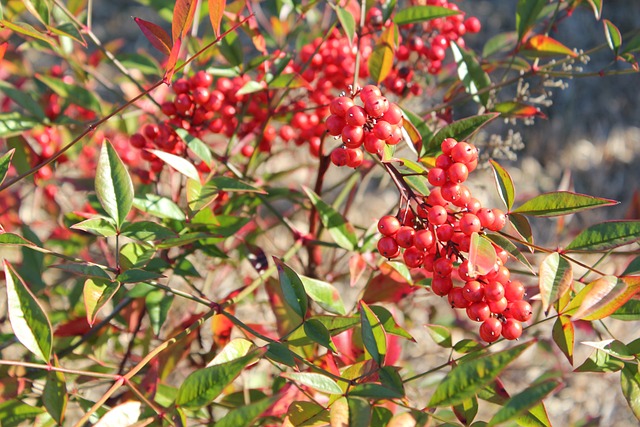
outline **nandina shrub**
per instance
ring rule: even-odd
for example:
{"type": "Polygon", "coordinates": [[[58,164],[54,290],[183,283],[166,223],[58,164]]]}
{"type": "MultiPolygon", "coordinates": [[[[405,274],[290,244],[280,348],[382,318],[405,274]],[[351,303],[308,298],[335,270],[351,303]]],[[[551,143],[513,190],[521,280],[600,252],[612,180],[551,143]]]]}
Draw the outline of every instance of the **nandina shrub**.
{"type": "MultiPolygon", "coordinates": [[[[136,17],[129,23],[144,36],[145,48],[133,52],[114,27],[94,20],[92,2],[32,0],[0,6],[0,139],[1,241],[5,284],[0,369],[0,421],[2,425],[295,425],[510,425],[545,426],[562,416],[544,402],[571,398],[575,380],[586,372],[618,373],[622,393],[634,415],[640,419],[637,321],[640,317],[637,243],[640,239],[640,221],[629,219],[589,223],[576,228],[567,216],[616,204],[615,200],[564,190],[525,197],[515,192],[518,185],[479,131],[509,132],[520,122],[534,125],[546,115],[535,94],[548,80],[636,73],[640,35],[623,33],[601,15],[604,1],[518,0],[510,31],[483,39],[482,22],[454,1],[237,2],[178,0],[171,8],[152,1],[140,10],[161,18],[136,17]],[[603,27],[602,45],[585,52],[568,47],[554,34],[578,8],[594,12],[586,31],[603,27]],[[612,61],[607,69],[589,70],[589,57],[599,51],[612,61]],[[532,219],[558,230],[553,240],[538,238],[532,219]],[[574,361],[574,350],[588,347],[594,352],[574,361]],[[108,34],[103,41],[93,30],[99,27],[108,34]],[[485,43],[481,53],[466,46],[485,43]]],[[[595,400],[609,389],[590,389],[595,400]]]]}

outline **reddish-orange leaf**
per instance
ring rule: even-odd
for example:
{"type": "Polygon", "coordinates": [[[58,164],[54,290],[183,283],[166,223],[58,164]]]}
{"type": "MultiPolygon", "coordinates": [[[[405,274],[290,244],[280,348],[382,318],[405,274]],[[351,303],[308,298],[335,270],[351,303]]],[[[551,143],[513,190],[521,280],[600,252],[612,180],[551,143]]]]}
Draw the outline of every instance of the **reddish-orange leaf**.
{"type": "Polygon", "coordinates": [[[581,319],[591,321],[601,319],[610,315],[614,312],[640,291],[640,276],[623,276],[619,278],[612,276],[605,276],[587,285],[574,299],[580,302],[579,307],[572,316],[572,320],[577,320],[581,319]]]}
{"type": "Polygon", "coordinates": [[[169,35],[163,28],[153,23],[134,16],[134,20],[145,36],[156,49],[168,56],[171,54],[172,43],[169,35]]]}
{"type": "Polygon", "coordinates": [[[226,0],[208,0],[210,21],[215,35],[217,38],[220,34],[220,26],[222,18],[226,4],[226,0]]]}
{"type": "Polygon", "coordinates": [[[197,0],[176,0],[176,2],[173,13],[172,26],[172,39],[175,45],[176,41],[185,37],[191,26],[194,18],[196,8],[197,0]]]}
{"type": "Polygon", "coordinates": [[[174,73],[180,50],[182,43],[182,39],[178,38],[174,43],[169,57],[166,64],[165,69],[165,74],[162,81],[166,84],[170,84],[174,73]]]}
{"type": "Polygon", "coordinates": [[[362,255],[358,253],[354,253],[349,260],[350,282],[350,286],[355,286],[355,285],[365,271],[367,265],[362,255]]]}
{"type": "Polygon", "coordinates": [[[0,60],[1,62],[3,58],[8,46],[8,43],[6,42],[0,44],[0,60]]]}
{"type": "Polygon", "coordinates": [[[387,264],[382,264],[380,268],[380,273],[371,279],[365,289],[362,299],[365,303],[370,304],[378,302],[397,302],[401,300],[418,289],[418,286],[413,286],[396,270],[387,264]]]}
{"type": "Polygon", "coordinates": [[[546,118],[546,115],[537,108],[533,106],[518,102],[509,101],[507,102],[499,103],[494,106],[494,111],[501,113],[504,116],[519,118],[524,118],[537,116],[539,117],[546,118]]]}
{"type": "Polygon", "coordinates": [[[528,39],[524,46],[524,49],[531,51],[534,56],[544,56],[567,55],[573,57],[577,57],[577,53],[561,43],[550,37],[543,35],[535,35],[528,39]]]}

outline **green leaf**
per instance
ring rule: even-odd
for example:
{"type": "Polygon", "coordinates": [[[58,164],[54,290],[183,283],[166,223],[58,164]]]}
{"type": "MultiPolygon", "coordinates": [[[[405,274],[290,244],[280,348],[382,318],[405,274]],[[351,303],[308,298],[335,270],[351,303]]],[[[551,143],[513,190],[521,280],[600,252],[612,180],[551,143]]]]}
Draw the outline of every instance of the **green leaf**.
{"type": "Polygon", "coordinates": [[[323,323],[316,319],[309,319],[303,323],[303,328],[306,336],[314,342],[328,349],[334,353],[339,353],[335,345],[331,339],[331,335],[326,327],[323,323]]]}
{"type": "MultiPolygon", "coordinates": [[[[319,315],[306,320],[308,321],[312,319],[320,321],[326,328],[332,337],[346,330],[353,328],[360,323],[359,317],[332,316],[324,315],[319,315]]],[[[303,325],[301,325],[288,335],[287,343],[294,346],[305,346],[314,342],[306,335],[303,325]]]]}
{"type": "Polygon", "coordinates": [[[515,198],[515,188],[511,177],[507,171],[493,159],[491,159],[490,163],[493,169],[496,183],[500,196],[505,205],[508,211],[512,209],[515,198]]]}
{"type": "Polygon", "coordinates": [[[466,426],[472,424],[473,420],[477,414],[478,410],[478,402],[476,397],[465,400],[462,404],[456,405],[452,408],[457,419],[466,426]]]}
{"type": "Polygon", "coordinates": [[[108,237],[116,235],[117,233],[114,222],[111,218],[101,217],[97,216],[72,225],[71,228],[80,230],[99,236],[108,237]]]}
{"type": "Polygon", "coordinates": [[[3,183],[10,166],[13,155],[15,153],[15,149],[11,149],[1,157],[0,158],[0,185],[3,183]]]}
{"type": "Polygon", "coordinates": [[[14,400],[10,400],[0,403],[0,419],[3,427],[15,427],[27,425],[33,425],[35,418],[46,411],[42,408],[29,405],[19,400],[15,399],[14,400]]]}
{"type": "MultiPolygon", "coordinates": [[[[229,63],[229,65],[234,66],[238,66],[242,64],[244,59],[242,42],[238,36],[237,32],[232,31],[222,38],[218,46],[219,46],[220,52],[229,63]]],[[[222,26],[225,31],[229,29],[228,26],[224,25],[222,26]]]]}
{"type": "Polygon", "coordinates": [[[574,370],[574,372],[616,372],[621,370],[625,364],[622,360],[612,357],[602,350],[596,349],[579,367],[574,370]]]}
{"type": "Polygon", "coordinates": [[[59,79],[53,77],[37,74],[36,78],[45,84],[54,92],[62,98],[71,102],[98,113],[101,113],[101,106],[98,99],[94,93],[79,85],[68,84],[59,79]]]}
{"type": "Polygon", "coordinates": [[[26,348],[47,364],[51,356],[53,336],[51,324],[42,307],[31,291],[8,261],[3,260],[7,293],[8,313],[9,321],[16,337],[26,348]]]}
{"type": "Polygon", "coordinates": [[[288,305],[303,319],[305,318],[308,306],[307,295],[305,292],[304,286],[300,278],[297,273],[278,258],[274,257],[278,272],[280,285],[283,293],[284,298],[288,305]]]}
{"type": "Polygon", "coordinates": [[[216,176],[211,179],[207,182],[203,188],[211,187],[216,189],[219,191],[231,192],[244,193],[251,193],[268,194],[264,190],[257,188],[238,179],[230,177],[222,176],[216,176]]]}
{"type": "Polygon", "coordinates": [[[343,30],[349,41],[349,45],[352,46],[355,34],[356,24],[354,16],[350,12],[339,6],[334,7],[339,21],[341,25],[343,30]]]}
{"type": "Polygon", "coordinates": [[[606,317],[610,315],[625,304],[632,297],[640,291],[640,276],[623,276],[619,278],[612,276],[604,276],[587,285],[576,295],[568,306],[565,312],[572,315],[572,320],[598,320],[606,317]],[[574,310],[578,304],[577,310],[574,310]]]}
{"type": "Polygon", "coordinates": [[[540,14],[547,2],[547,0],[519,0],[516,10],[516,29],[518,36],[518,40],[521,41],[523,37],[535,24],[540,14]]]}
{"type": "Polygon", "coordinates": [[[475,277],[475,275],[486,275],[493,269],[497,260],[497,255],[494,247],[491,241],[476,232],[471,234],[471,239],[468,259],[470,263],[470,269],[469,273],[471,277],[475,277]]]}
{"type": "Polygon", "coordinates": [[[630,321],[640,320],[640,300],[631,299],[609,316],[617,320],[630,321]]]}
{"type": "Polygon", "coordinates": [[[354,386],[349,389],[349,396],[355,396],[372,399],[390,399],[403,398],[404,394],[383,385],[375,383],[362,383],[354,386]]]}
{"type": "Polygon", "coordinates": [[[250,341],[243,338],[235,338],[225,345],[221,352],[217,354],[214,358],[207,366],[208,367],[232,361],[245,356],[253,349],[255,348],[254,344],[250,341]]]}
{"type": "Polygon", "coordinates": [[[200,180],[199,174],[195,166],[191,162],[184,158],[173,154],[164,152],[159,150],[149,149],[147,150],[156,156],[168,165],[180,173],[188,178],[198,181],[200,180]]]}
{"type": "Polygon", "coordinates": [[[61,372],[55,371],[50,371],[47,375],[46,382],[42,394],[42,401],[44,406],[51,417],[55,420],[57,424],[62,425],[68,400],[66,385],[64,376],[61,372]]]}
{"type": "Polygon", "coordinates": [[[408,339],[415,342],[415,339],[403,328],[399,326],[392,314],[388,309],[382,306],[368,306],[373,311],[380,321],[385,332],[394,335],[408,339]]]}
{"type": "Polygon", "coordinates": [[[564,295],[570,289],[573,279],[573,271],[570,263],[557,252],[553,252],[545,257],[540,266],[539,271],[539,288],[543,309],[547,314],[551,304],[552,304],[564,295]]]}
{"type": "Polygon", "coordinates": [[[336,288],[332,285],[326,282],[300,275],[300,279],[308,296],[325,310],[331,313],[342,315],[346,315],[346,310],[343,302],[336,288]]]}
{"type": "Polygon", "coordinates": [[[510,212],[508,216],[510,222],[518,234],[527,242],[531,244],[533,243],[533,236],[531,226],[528,219],[523,215],[518,213],[510,212]]]}
{"type": "Polygon", "coordinates": [[[64,263],[66,264],[51,265],[50,268],[55,268],[75,274],[85,276],[89,276],[100,277],[108,279],[111,277],[108,274],[104,269],[94,265],[83,264],[77,263],[64,263]]]}
{"type": "Polygon", "coordinates": [[[56,27],[52,26],[47,27],[52,33],[63,37],[67,37],[79,43],[86,48],[87,44],[82,34],[75,25],[71,22],[66,22],[61,24],[56,27]]]}
{"type": "Polygon", "coordinates": [[[486,58],[495,54],[503,52],[508,52],[513,50],[516,46],[518,41],[516,32],[505,32],[496,35],[487,40],[483,47],[482,53],[482,57],[486,58]]]}
{"type": "Polygon", "coordinates": [[[636,364],[627,363],[622,370],[621,375],[621,386],[623,394],[628,403],[630,408],[637,419],[640,420],[640,375],[636,364]]]}
{"type": "Polygon", "coordinates": [[[609,47],[614,53],[617,57],[622,43],[622,37],[620,32],[618,28],[610,21],[606,19],[603,19],[603,22],[606,40],[609,47]]]}
{"type": "Polygon", "coordinates": [[[115,221],[117,230],[122,225],[131,209],[134,197],[133,184],[129,175],[122,161],[110,142],[106,140],[102,145],[101,151],[96,170],[95,184],[96,194],[102,206],[108,215],[115,221]]]}
{"type": "Polygon", "coordinates": [[[489,93],[485,91],[482,94],[478,93],[492,84],[489,76],[482,68],[474,54],[461,48],[455,42],[451,42],[451,48],[458,71],[458,77],[463,84],[467,93],[473,96],[474,101],[486,106],[489,99],[489,93]]]}
{"type": "Polygon", "coordinates": [[[215,422],[215,427],[247,427],[255,425],[257,420],[260,416],[263,413],[272,405],[277,401],[278,397],[274,395],[274,397],[267,398],[245,405],[244,405],[232,410],[223,417],[215,422]]]}
{"type": "Polygon", "coordinates": [[[136,283],[148,281],[157,279],[163,277],[162,275],[155,272],[142,269],[138,268],[131,268],[118,275],[116,279],[121,283],[136,283]]]}
{"type": "Polygon", "coordinates": [[[173,237],[177,237],[176,233],[168,228],[154,222],[148,221],[139,221],[132,223],[126,223],[122,228],[121,235],[137,240],[145,242],[149,241],[162,240],[173,237]]]}
{"type": "Polygon", "coordinates": [[[302,401],[293,401],[289,407],[286,416],[293,426],[317,427],[329,425],[330,417],[329,411],[322,406],[314,402],[302,401]]]}
{"type": "Polygon", "coordinates": [[[635,52],[640,51],[640,34],[637,34],[626,42],[623,49],[622,50],[621,55],[627,55],[635,52]]]}
{"type": "Polygon", "coordinates": [[[597,349],[604,352],[609,355],[618,359],[626,361],[631,361],[635,360],[634,352],[629,349],[625,344],[620,341],[613,339],[607,339],[607,340],[592,342],[594,341],[584,341],[580,343],[597,349]]]}
{"type": "Polygon", "coordinates": [[[494,426],[514,419],[533,407],[545,397],[559,387],[560,383],[556,380],[548,380],[532,386],[526,389],[522,392],[511,397],[495,414],[488,423],[487,427],[494,426]]]}
{"type": "Polygon", "coordinates": [[[392,24],[383,31],[368,60],[368,67],[371,78],[374,81],[378,84],[386,78],[393,67],[396,26],[392,24]]]}
{"type": "Polygon", "coordinates": [[[467,361],[462,362],[452,370],[447,375],[439,384],[428,405],[429,407],[446,406],[455,405],[461,403],[475,395],[478,391],[490,383],[514,360],[529,347],[533,344],[534,340],[503,351],[492,354],[487,354],[481,357],[467,361]]]}
{"type": "Polygon", "coordinates": [[[18,135],[37,126],[41,121],[23,115],[15,111],[14,112],[4,113],[0,113],[0,137],[7,138],[18,135]]]}
{"type": "Polygon", "coordinates": [[[376,315],[367,304],[360,300],[360,313],[362,340],[365,348],[369,353],[374,361],[380,366],[383,366],[387,350],[386,345],[386,335],[382,324],[376,315]]]}
{"type": "Polygon", "coordinates": [[[456,15],[461,12],[443,7],[429,5],[431,6],[414,6],[400,9],[393,18],[393,22],[399,25],[404,25],[419,22],[423,22],[438,18],[456,15]]]}
{"type": "Polygon", "coordinates": [[[318,391],[329,394],[342,394],[343,392],[339,385],[332,379],[324,375],[318,373],[304,372],[298,373],[289,373],[283,374],[284,377],[312,388],[318,391]]]}
{"type": "Polygon", "coordinates": [[[12,22],[4,19],[0,20],[0,24],[10,30],[16,33],[40,40],[54,47],[56,46],[56,42],[53,38],[46,35],[36,29],[32,26],[26,23],[20,22],[12,22]]]}
{"type": "Polygon", "coordinates": [[[191,151],[197,155],[206,165],[211,166],[213,161],[211,150],[206,143],[205,143],[200,139],[192,135],[186,130],[182,128],[175,128],[174,130],[182,140],[184,140],[191,151]]]}
{"type": "Polygon", "coordinates": [[[184,408],[195,409],[205,406],[222,393],[222,392],[245,368],[264,352],[263,350],[256,350],[244,356],[231,361],[215,365],[195,371],[184,380],[177,393],[175,404],[184,408]]]}
{"type": "Polygon", "coordinates": [[[539,195],[527,201],[519,207],[511,212],[532,216],[549,217],[572,214],[578,212],[603,206],[610,206],[620,203],[610,199],[600,198],[583,194],[576,193],[565,191],[558,191],[539,195]]]}
{"type": "Polygon", "coordinates": [[[0,80],[0,92],[4,93],[9,98],[39,120],[41,121],[45,120],[45,116],[44,112],[36,100],[34,100],[29,91],[20,90],[7,81],[0,80]]]}
{"type": "Polygon", "coordinates": [[[183,211],[178,205],[168,198],[152,194],[147,194],[142,198],[134,198],[133,205],[138,209],[160,218],[169,219],[174,219],[180,221],[184,221],[186,217],[183,211]]]}
{"type": "Polygon", "coordinates": [[[554,341],[558,347],[567,358],[570,364],[573,365],[573,358],[575,338],[575,332],[573,324],[569,316],[561,315],[557,317],[552,329],[552,336],[554,341]]]}
{"type": "Polygon", "coordinates": [[[591,6],[593,9],[595,18],[598,20],[600,19],[602,13],[602,9],[603,3],[602,5],[602,0],[587,0],[587,1],[591,6]]]}
{"type": "Polygon", "coordinates": [[[357,238],[353,226],[338,212],[332,207],[326,203],[314,192],[311,189],[304,187],[304,189],[312,203],[317,210],[321,221],[324,226],[329,232],[336,243],[341,247],[349,251],[355,250],[357,243],[357,238]]]}
{"type": "Polygon", "coordinates": [[[443,326],[430,324],[426,324],[427,330],[429,334],[436,344],[442,347],[447,348],[452,348],[452,343],[451,334],[448,328],[443,326]]]}
{"type": "Polygon", "coordinates": [[[265,353],[265,357],[270,359],[278,363],[281,363],[290,367],[294,367],[296,362],[292,351],[288,349],[286,345],[276,342],[267,344],[268,351],[265,353]]]}
{"type": "Polygon", "coordinates": [[[582,231],[576,237],[565,249],[567,251],[577,251],[586,250],[590,251],[609,250],[621,246],[636,242],[640,240],[640,221],[628,220],[630,221],[609,221],[594,225],[582,231]]]}
{"type": "Polygon", "coordinates": [[[159,289],[148,292],[145,298],[145,303],[153,331],[156,336],[159,335],[161,327],[163,326],[168,314],[170,308],[174,299],[174,295],[159,289]]]}
{"type": "Polygon", "coordinates": [[[47,1],[39,0],[23,0],[22,2],[27,10],[39,21],[44,25],[48,25],[50,21],[50,14],[49,5],[47,1]]]}
{"type": "Polygon", "coordinates": [[[437,132],[425,149],[427,153],[435,153],[440,151],[440,145],[444,139],[451,137],[458,141],[462,141],[466,140],[478,131],[480,128],[498,117],[499,113],[491,113],[487,114],[473,116],[455,121],[446,126],[437,132]]]}
{"type": "Polygon", "coordinates": [[[111,299],[120,287],[120,282],[116,282],[106,279],[96,277],[94,278],[90,278],[85,281],[83,291],[83,297],[88,321],[89,325],[93,325],[99,312],[111,299]]]}

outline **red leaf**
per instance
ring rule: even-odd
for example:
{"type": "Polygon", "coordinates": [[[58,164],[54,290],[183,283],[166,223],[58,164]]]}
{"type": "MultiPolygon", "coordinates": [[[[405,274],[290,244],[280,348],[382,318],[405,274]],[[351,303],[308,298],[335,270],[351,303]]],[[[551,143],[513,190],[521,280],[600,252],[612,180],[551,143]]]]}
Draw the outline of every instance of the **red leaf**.
{"type": "Polygon", "coordinates": [[[418,289],[418,286],[413,286],[396,270],[387,264],[382,264],[380,268],[380,273],[371,279],[367,285],[362,299],[365,303],[370,304],[383,301],[390,302],[397,302],[401,300],[418,289]]]}
{"type": "Polygon", "coordinates": [[[172,39],[175,45],[179,39],[184,38],[192,24],[194,17],[196,8],[197,0],[176,0],[176,2],[173,13],[172,26],[172,39]]]}
{"type": "Polygon", "coordinates": [[[174,73],[180,50],[182,43],[182,39],[180,38],[175,41],[173,46],[169,57],[165,66],[165,74],[162,81],[166,84],[170,84],[174,73]]]}
{"type": "Polygon", "coordinates": [[[536,35],[528,39],[524,46],[525,50],[531,50],[535,56],[544,56],[567,55],[573,57],[577,57],[577,53],[561,43],[550,37],[543,35],[536,35]]]}
{"type": "Polygon", "coordinates": [[[171,52],[172,43],[169,35],[163,28],[153,23],[134,16],[134,20],[145,36],[156,49],[168,56],[171,52]]]}
{"type": "Polygon", "coordinates": [[[533,106],[518,102],[512,101],[507,102],[499,103],[494,106],[494,111],[499,112],[504,116],[512,117],[517,118],[524,118],[537,116],[546,119],[546,115],[537,108],[533,106]]]}
{"type": "Polygon", "coordinates": [[[579,303],[579,307],[573,314],[571,320],[577,320],[582,319],[591,321],[601,319],[610,315],[614,312],[640,291],[640,276],[622,276],[618,278],[613,276],[604,276],[586,286],[574,299],[567,309],[568,312],[575,305],[574,301],[579,303]]]}
{"type": "Polygon", "coordinates": [[[209,13],[210,19],[215,36],[218,37],[220,34],[220,26],[222,18],[226,4],[226,0],[208,0],[209,9],[209,13]]]}
{"type": "Polygon", "coordinates": [[[1,44],[0,45],[0,60],[1,62],[3,58],[8,46],[8,44],[9,43],[5,42],[1,44]]]}

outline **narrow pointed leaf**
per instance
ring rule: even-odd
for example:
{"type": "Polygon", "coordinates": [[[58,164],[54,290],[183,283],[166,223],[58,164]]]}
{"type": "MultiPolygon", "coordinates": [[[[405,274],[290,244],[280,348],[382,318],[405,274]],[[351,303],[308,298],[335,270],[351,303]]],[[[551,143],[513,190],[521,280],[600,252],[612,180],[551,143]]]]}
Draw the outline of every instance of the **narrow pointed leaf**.
{"type": "Polygon", "coordinates": [[[157,289],[148,293],[145,298],[145,304],[152,328],[155,335],[159,335],[161,327],[163,326],[167,318],[168,313],[174,299],[174,295],[159,289],[157,289]]]}
{"type": "Polygon", "coordinates": [[[208,0],[208,5],[210,21],[213,29],[214,34],[217,38],[221,34],[220,29],[221,23],[225,8],[226,4],[226,0],[208,0]]]}
{"type": "Polygon", "coordinates": [[[355,249],[357,245],[357,239],[353,226],[338,212],[331,206],[326,203],[316,194],[310,189],[303,187],[312,203],[317,210],[320,217],[321,222],[331,235],[335,242],[341,247],[347,250],[351,251],[355,249]]]}
{"type": "Polygon", "coordinates": [[[618,320],[629,321],[633,321],[640,320],[640,300],[630,299],[621,307],[611,314],[611,317],[618,320]]]}
{"type": "Polygon", "coordinates": [[[451,137],[459,141],[463,141],[467,139],[477,132],[482,127],[499,116],[499,113],[491,113],[487,114],[473,116],[455,121],[438,131],[433,137],[425,149],[428,154],[434,153],[434,148],[438,153],[440,145],[444,139],[451,137]]]}
{"type": "Polygon", "coordinates": [[[175,131],[182,140],[185,141],[189,149],[201,159],[206,165],[211,166],[213,161],[211,150],[208,145],[198,138],[190,134],[186,129],[180,128],[176,128],[175,131]]]}
{"type": "Polygon", "coordinates": [[[170,56],[172,44],[170,35],[161,27],[153,23],[134,16],[134,20],[150,43],[158,50],[165,55],[170,56]]]}
{"type": "Polygon", "coordinates": [[[548,36],[542,35],[535,35],[530,38],[526,42],[521,53],[527,56],[538,58],[542,57],[563,56],[577,57],[578,56],[576,52],[554,39],[548,36]]]}
{"type": "Polygon", "coordinates": [[[593,251],[614,249],[614,248],[636,242],[640,240],[640,221],[629,220],[631,221],[609,221],[594,225],[582,231],[565,249],[567,251],[577,251],[586,250],[593,251]]]}
{"type": "Polygon", "coordinates": [[[305,318],[308,306],[307,294],[305,292],[304,286],[300,278],[296,272],[278,258],[274,257],[278,272],[280,285],[282,290],[283,296],[286,302],[300,318],[304,319],[305,318]]]}
{"type": "Polygon", "coordinates": [[[507,210],[511,210],[515,199],[515,188],[512,180],[509,174],[502,166],[498,164],[495,160],[491,159],[490,162],[494,172],[495,181],[501,198],[505,204],[507,210]]]}
{"type": "Polygon", "coordinates": [[[460,404],[452,407],[453,411],[457,418],[462,424],[466,426],[471,425],[478,411],[478,402],[476,397],[466,400],[460,404]]]}
{"type": "Polygon", "coordinates": [[[133,203],[136,208],[142,211],[158,217],[158,218],[173,219],[180,221],[185,221],[185,215],[181,208],[174,202],[168,198],[149,193],[142,198],[135,198],[133,203]]]}
{"type": "Polygon", "coordinates": [[[471,268],[469,273],[471,277],[475,277],[475,275],[484,275],[489,273],[495,266],[497,256],[493,244],[487,239],[475,232],[471,235],[471,240],[468,259],[471,265],[471,268]]]}
{"type": "Polygon", "coordinates": [[[420,22],[423,22],[438,18],[456,15],[461,12],[444,7],[428,5],[430,6],[414,6],[400,9],[395,15],[392,21],[398,25],[403,25],[420,22]]]}
{"type": "Polygon", "coordinates": [[[40,120],[45,120],[45,115],[43,109],[36,100],[34,100],[29,91],[20,90],[7,81],[0,80],[0,91],[33,116],[40,120]]]}
{"type": "Polygon", "coordinates": [[[619,29],[610,21],[604,18],[603,22],[606,40],[609,47],[614,53],[617,56],[619,52],[622,41],[622,37],[619,29]]]}
{"type": "Polygon", "coordinates": [[[323,281],[300,275],[300,278],[305,290],[306,294],[321,307],[327,311],[334,314],[345,315],[346,311],[344,304],[337,289],[332,285],[323,281]]]}
{"type": "Polygon", "coordinates": [[[330,333],[326,327],[323,323],[316,319],[309,319],[303,323],[303,329],[306,336],[314,342],[328,349],[334,353],[339,353],[335,345],[331,339],[330,333]]]}
{"type": "Polygon", "coordinates": [[[164,226],[154,222],[148,221],[136,221],[138,222],[128,223],[123,226],[121,233],[123,236],[142,241],[153,241],[166,239],[174,237],[177,237],[176,233],[164,226]]]}
{"type": "Polygon", "coordinates": [[[170,84],[174,75],[176,66],[180,52],[182,44],[182,39],[180,38],[173,41],[173,45],[169,56],[166,62],[164,67],[165,71],[163,78],[163,82],[166,84],[170,84]]]}
{"type": "Polygon", "coordinates": [[[424,326],[426,326],[429,334],[436,344],[442,347],[447,348],[452,348],[452,343],[451,332],[445,326],[428,324],[424,326]]]}
{"type": "Polygon", "coordinates": [[[601,16],[602,12],[603,0],[587,0],[587,1],[591,6],[594,12],[594,15],[597,20],[599,20],[601,16]]]}
{"type": "Polygon", "coordinates": [[[117,231],[114,222],[110,218],[102,217],[97,217],[88,219],[76,224],[72,225],[71,228],[81,230],[99,236],[108,237],[116,235],[117,231]]]}
{"type": "Polygon", "coordinates": [[[596,341],[584,341],[580,343],[597,349],[613,357],[626,361],[632,361],[635,359],[635,355],[633,351],[622,342],[614,339],[606,339],[608,340],[596,341]]]}
{"type": "Polygon", "coordinates": [[[32,26],[26,23],[20,22],[12,22],[4,19],[0,19],[0,24],[6,28],[16,33],[40,40],[52,46],[56,46],[57,44],[54,38],[50,37],[39,31],[32,26]]]}
{"type": "Polygon", "coordinates": [[[533,344],[534,340],[503,351],[487,355],[461,363],[452,370],[439,384],[428,405],[430,407],[457,405],[474,396],[480,390],[490,383],[514,360],[529,347],[533,344]]]}
{"type": "Polygon", "coordinates": [[[13,155],[15,153],[15,149],[11,149],[1,157],[0,158],[0,185],[3,183],[10,166],[13,155]]]}
{"type": "Polygon", "coordinates": [[[518,213],[510,212],[508,217],[511,224],[514,228],[517,233],[527,242],[531,244],[533,243],[533,236],[531,226],[526,216],[518,213]]]}
{"type": "Polygon", "coordinates": [[[370,306],[369,308],[373,311],[380,321],[384,330],[386,333],[402,337],[415,342],[415,339],[403,328],[398,324],[390,311],[386,308],[382,306],[370,306]]]}
{"type": "Polygon", "coordinates": [[[88,325],[93,325],[99,312],[111,299],[120,287],[120,283],[111,281],[112,280],[95,277],[86,280],[84,284],[83,293],[84,302],[86,310],[88,325]]]}
{"type": "Polygon", "coordinates": [[[396,26],[392,24],[384,30],[377,44],[374,48],[368,60],[368,66],[370,75],[372,80],[379,84],[382,81],[387,77],[392,68],[394,59],[396,31],[396,26]]]}
{"type": "Polygon", "coordinates": [[[336,6],[335,8],[337,16],[344,32],[347,37],[349,41],[349,45],[352,45],[354,39],[356,26],[356,22],[354,16],[348,11],[340,6],[336,6]]]}
{"type": "Polygon", "coordinates": [[[173,11],[172,26],[172,39],[175,44],[178,39],[184,39],[191,27],[194,18],[197,2],[197,0],[176,0],[173,11]]]}
{"type": "Polygon", "coordinates": [[[55,420],[58,425],[62,425],[68,400],[67,390],[65,380],[63,373],[55,371],[50,371],[47,375],[45,386],[43,390],[42,397],[43,406],[44,406],[51,417],[55,420]]]}
{"type": "Polygon", "coordinates": [[[548,380],[532,386],[526,389],[522,392],[511,397],[498,411],[491,419],[487,425],[489,427],[497,425],[514,419],[533,407],[540,401],[560,386],[560,383],[556,380],[548,380]]]}
{"type": "Polygon", "coordinates": [[[46,85],[58,95],[66,100],[82,106],[98,113],[101,113],[101,106],[100,101],[94,92],[92,92],[81,85],[68,83],[59,78],[56,78],[40,74],[36,74],[37,79],[46,85]]]}
{"type": "Polygon", "coordinates": [[[134,195],[133,184],[129,175],[122,161],[110,142],[105,140],[102,146],[101,151],[96,170],[95,185],[96,194],[102,206],[108,215],[115,221],[117,230],[123,224],[132,206],[134,195]]]}
{"type": "Polygon", "coordinates": [[[637,419],[640,420],[640,374],[638,371],[637,364],[627,363],[622,370],[621,375],[621,386],[623,394],[628,403],[630,408],[637,419]]]}
{"type": "Polygon", "coordinates": [[[338,384],[332,379],[324,375],[318,373],[304,372],[299,373],[289,373],[282,375],[285,377],[321,392],[329,394],[343,394],[342,390],[338,384]]]}
{"type": "Polygon", "coordinates": [[[624,366],[624,361],[613,357],[601,350],[596,349],[581,365],[574,370],[574,372],[619,372],[624,366]]]}
{"type": "Polygon", "coordinates": [[[573,365],[573,358],[575,338],[575,332],[573,324],[569,316],[563,315],[559,315],[553,325],[552,336],[554,341],[558,347],[567,358],[570,364],[573,365]]]}
{"type": "Polygon", "coordinates": [[[381,367],[383,364],[387,350],[386,345],[386,335],[382,324],[376,315],[367,304],[360,300],[360,312],[362,339],[365,348],[369,353],[374,361],[381,367]]]}
{"type": "Polygon", "coordinates": [[[458,71],[458,77],[463,84],[467,93],[473,96],[474,101],[486,106],[489,99],[489,93],[485,91],[481,93],[478,93],[492,84],[489,76],[482,68],[477,59],[471,52],[467,51],[460,47],[455,42],[451,42],[451,48],[458,71]]]}
{"type": "Polygon", "coordinates": [[[98,422],[94,424],[94,427],[129,426],[135,424],[138,420],[142,412],[141,407],[142,406],[141,402],[130,400],[111,408],[98,422]]]}
{"type": "Polygon", "coordinates": [[[547,313],[550,306],[561,297],[569,290],[573,280],[573,273],[571,265],[567,260],[560,256],[559,252],[554,252],[545,257],[540,266],[539,271],[539,286],[543,309],[547,313]]]}
{"type": "Polygon", "coordinates": [[[251,363],[265,351],[263,350],[256,350],[244,356],[231,361],[215,365],[195,371],[184,380],[178,391],[175,402],[176,405],[193,409],[202,407],[208,404],[214,399],[221,394],[224,389],[251,363]]]}
{"type": "Polygon", "coordinates": [[[40,359],[48,363],[51,356],[53,336],[51,324],[44,310],[36,298],[10,263],[3,259],[7,294],[8,310],[9,321],[16,337],[25,347],[40,359]]]}
{"type": "Polygon", "coordinates": [[[507,102],[502,102],[495,105],[492,110],[499,113],[504,117],[522,118],[537,117],[546,118],[545,114],[541,112],[539,108],[524,103],[512,101],[505,101],[507,102]]]}
{"type": "Polygon", "coordinates": [[[533,216],[550,217],[572,214],[578,212],[603,206],[611,206],[619,203],[615,200],[600,198],[583,194],[576,193],[565,191],[558,191],[539,195],[527,201],[512,212],[533,216]]]}
{"type": "Polygon", "coordinates": [[[505,250],[523,265],[529,270],[533,273],[534,271],[532,266],[528,260],[524,256],[517,246],[508,239],[500,235],[496,234],[489,234],[485,236],[499,247],[505,250]]]}
{"type": "Polygon", "coordinates": [[[191,162],[184,158],[176,155],[158,150],[150,149],[146,150],[152,153],[168,165],[188,178],[198,181],[200,180],[199,174],[195,166],[191,162]]]}
{"type": "Polygon", "coordinates": [[[582,291],[577,294],[567,308],[566,311],[572,314],[572,320],[577,320],[582,319],[591,321],[601,319],[610,315],[620,308],[636,294],[640,291],[640,276],[623,276],[619,278],[612,276],[605,276],[585,286],[582,291]],[[576,311],[571,313],[575,305],[575,301],[579,302],[579,306],[576,311]]]}
{"type": "Polygon", "coordinates": [[[245,405],[244,405],[232,410],[223,417],[215,422],[215,427],[247,427],[256,425],[256,422],[260,416],[262,414],[272,405],[277,401],[277,396],[267,398],[245,405]]]}
{"type": "Polygon", "coordinates": [[[546,0],[519,0],[516,9],[516,30],[518,34],[518,40],[522,40],[523,36],[535,25],[537,19],[547,2],[546,0]]]}

